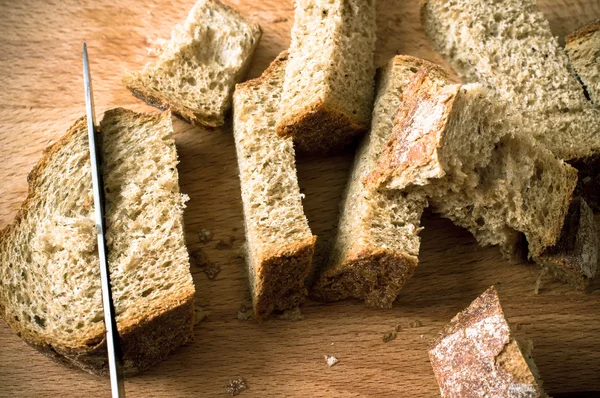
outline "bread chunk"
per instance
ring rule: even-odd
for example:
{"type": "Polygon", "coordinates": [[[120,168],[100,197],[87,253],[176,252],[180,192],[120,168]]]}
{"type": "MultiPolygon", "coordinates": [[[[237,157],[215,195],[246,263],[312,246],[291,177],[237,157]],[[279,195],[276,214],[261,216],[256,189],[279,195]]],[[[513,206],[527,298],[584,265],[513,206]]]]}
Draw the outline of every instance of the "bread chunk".
{"type": "Polygon", "coordinates": [[[375,0],[356,0],[338,1],[316,0],[296,0],[294,25],[291,34],[291,42],[277,125],[277,133],[285,137],[292,137],[299,150],[313,152],[323,152],[351,142],[353,138],[367,130],[370,119],[373,98],[375,69],[373,61],[376,37],[375,12],[375,0]]]}
{"type": "Polygon", "coordinates": [[[520,120],[513,121],[505,116],[505,108],[492,92],[477,84],[461,85],[445,85],[439,79],[440,71],[422,69],[413,78],[403,96],[403,100],[395,119],[393,133],[386,144],[376,168],[365,180],[374,189],[381,187],[413,192],[421,191],[429,198],[434,210],[471,231],[481,244],[498,244],[508,253],[513,251],[517,231],[525,234],[531,255],[538,255],[546,248],[555,244],[558,239],[577,179],[576,170],[555,158],[551,153],[519,130],[520,120]]]}
{"type": "Polygon", "coordinates": [[[186,20],[174,28],[170,40],[162,46],[162,51],[156,62],[147,64],[141,71],[127,74],[122,80],[135,96],[161,109],[170,109],[173,113],[192,124],[213,127],[223,125],[226,113],[231,105],[231,99],[235,84],[241,81],[247,70],[262,33],[259,25],[246,20],[234,10],[217,0],[199,0],[192,9],[186,20]]]}
{"type": "Polygon", "coordinates": [[[566,36],[565,41],[566,41],[565,48],[572,65],[583,84],[585,89],[591,100],[595,105],[600,106],[600,20],[596,20],[566,36]]]}
{"type": "MultiPolygon", "coordinates": [[[[122,343],[125,374],[132,374],[147,368],[192,338],[195,290],[189,268],[188,253],[185,246],[182,215],[187,197],[179,192],[176,151],[170,113],[148,115],[117,108],[106,112],[100,126],[105,191],[108,259],[117,324],[122,343]]],[[[58,142],[48,149],[28,177],[29,193],[13,223],[0,232],[0,313],[6,322],[31,345],[54,358],[94,373],[108,374],[101,291],[86,119],[81,117],[58,142]]]]}
{"type": "Polygon", "coordinates": [[[443,398],[510,397],[542,398],[547,396],[543,390],[536,366],[531,357],[531,344],[519,344],[513,335],[503,312],[496,289],[492,286],[470,304],[468,308],[455,316],[447,326],[441,330],[431,347],[429,357],[443,398]]]}
{"type": "Polygon", "coordinates": [[[286,51],[277,57],[260,77],[236,86],[234,97],[234,132],[240,176],[247,242],[247,265],[254,312],[257,319],[264,319],[274,310],[284,310],[298,306],[306,298],[305,280],[310,271],[316,237],[311,234],[302,206],[302,198],[298,184],[295,163],[295,155],[292,139],[278,136],[275,131],[277,108],[281,95],[287,57],[286,51]]]}
{"type": "Polygon", "coordinates": [[[377,92],[370,131],[358,149],[340,209],[340,221],[330,260],[318,278],[312,292],[316,298],[326,301],[334,301],[350,297],[360,298],[369,306],[386,308],[391,307],[399,292],[412,275],[418,263],[420,222],[423,209],[427,206],[427,200],[420,194],[389,192],[368,189],[362,182],[363,177],[372,171],[383,146],[391,134],[394,115],[401,102],[401,95],[413,75],[422,67],[433,64],[426,61],[408,56],[395,56],[379,73],[377,92]]]}

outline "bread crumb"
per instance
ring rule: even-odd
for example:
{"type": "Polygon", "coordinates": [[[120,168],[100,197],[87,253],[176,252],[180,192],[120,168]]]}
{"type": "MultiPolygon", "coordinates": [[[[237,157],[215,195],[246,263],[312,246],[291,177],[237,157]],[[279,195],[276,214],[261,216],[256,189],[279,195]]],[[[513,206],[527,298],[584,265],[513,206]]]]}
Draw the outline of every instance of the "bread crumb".
{"type": "Polygon", "coordinates": [[[227,242],[222,239],[221,239],[215,244],[215,248],[219,250],[231,249],[233,247],[233,243],[234,243],[236,239],[234,236],[230,236],[227,242]]]}
{"type": "Polygon", "coordinates": [[[389,332],[384,334],[383,337],[383,342],[386,343],[395,340],[397,336],[397,334],[394,330],[393,332],[389,332]]]}
{"type": "Polygon", "coordinates": [[[295,321],[299,321],[304,319],[299,306],[294,308],[286,310],[280,315],[279,315],[278,319],[282,320],[295,321]]]}
{"type": "Polygon", "coordinates": [[[418,320],[414,320],[409,322],[409,327],[411,328],[415,328],[423,326],[421,322],[418,320]]]}
{"type": "Polygon", "coordinates": [[[221,270],[219,265],[212,263],[204,252],[204,251],[200,249],[195,251],[190,254],[190,258],[193,264],[202,270],[207,276],[209,280],[214,280],[221,270]]]}
{"type": "Polygon", "coordinates": [[[194,306],[194,325],[196,325],[206,318],[209,314],[209,312],[199,306],[194,306]]]}
{"type": "Polygon", "coordinates": [[[548,268],[547,267],[543,267],[538,276],[534,285],[534,292],[536,295],[539,294],[540,290],[543,286],[544,282],[544,278],[548,272],[548,268]]]}
{"type": "Polygon", "coordinates": [[[340,361],[334,356],[332,356],[324,355],[325,360],[328,366],[331,367],[337,364],[340,361]]]}
{"type": "Polygon", "coordinates": [[[198,234],[199,239],[200,243],[206,243],[212,240],[212,232],[207,229],[202,228],[198,234]]]}
{"type": "Polygon", "coordinates": [[[395,331],[398,332],[402,331],[402,328],[400,324],[398,324],[397,326],[396,324],[395,331]]]}
{"type": "Polygon", "coordinates": [[[241,321],[245,321],[250,319],[253,317],[253,313],[252,308],[242,304],[238,310],[236,315],[237,319],[241,321]]]}
{"type": "Polygon", "coordinates": [[[247,246],[246,242],[244,242],[237,248],[236,253],[236,257],[243,259],[246,259],[247,255],[247,246]]]}
{"type": "Polygon", "coordinates": [[[238,378],[229,380],[228,384],[227,385],[227,393],[231,396],[235,396],[239,394],[248,388],[246,381],[242,378],[240,377],[238,378]]]}
{"type": "Polygon", "coordinates": [[[288,18],[283,17],[279,17],[272,20],[272,23],[276,23],[287,22],[288,20],[288,18]]]}

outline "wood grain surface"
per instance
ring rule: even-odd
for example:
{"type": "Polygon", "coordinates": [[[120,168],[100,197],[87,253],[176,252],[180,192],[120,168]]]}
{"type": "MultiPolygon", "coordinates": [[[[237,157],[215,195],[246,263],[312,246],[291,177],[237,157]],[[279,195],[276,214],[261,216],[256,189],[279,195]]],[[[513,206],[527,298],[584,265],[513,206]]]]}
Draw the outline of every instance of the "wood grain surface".
{"type": "MultiPolygon", "coordinates": [[[[530,264],[509,264],[502,259],[497,248],[478,248],[470,234],[435,216],[425,214],[420,266],[391,310],[372,310],[353,300],[329,304],[307,302],[302,309],[305,320],[294,322],[273,318],[261,324],[235,319],[239,307],[250,302],[243,261],[237,254],[243,239],[243,221],[233,137],[229,126],[219,130],[202,130],[176,120],[176,141],[180,158],[181,190],[192,198],[184,215],[190,252],[201,248],[222,271],[212,281],[199,269],[193,268],[198,305],[210,315],[195,327],[195,341],[177,350],[165,361],[125,383],[129,397],[162,396],[225,396],[228,380],[242,376],[249,386],[242,397],[286,396],[321,397],[440,396],[426,351],[435,334],[456,314],[493,283],[497,286],[506,312],[519,337],[534,340],[533,354],[549,393],[600,390],[600,289],[594,286],[587,294],[574,292],[559,284],[546,284],[537,296],[532,289],[540,269],[530,264]],[[202,228],[212,231],[213,241],[202,244],[197,234],[202,228]],[[384,344],[383,335],[401,325],[396,339],[384,344]],[[323,355],[335,355],[340,362],[329,369],[323,355]]],[[[88,42],[98,115],[108,108],[122,106],[137,110],[155,111],[132,97],[119,81],[126,70],[137,69],[151,59],[146,50],[156,39],[168,37],[174,24],[185,18],[194,0],[167,2],[160,0],[120,2],[113,0],[59,1],[0,1],[0,228],[10,223],[26,194],[26,175],[40,157],[44,147],[55,141],[84,110],[81,57],[82,41],[88,42]]],[[[109,381],[54,363],[25,344],[4,322],[0,322],[0,397],[86,396],[109,396],[109,381]]],[[[352,151],[327,158],[301,157],[298,161],[300,187],[306,195],[305,208],[313,232],[319,236],[319,259],[324,256],[335,231],[338,204],[353,156],[352,151]]],[[[376,61],[379,66],[396,53],[413,55],[444,63],[425,39],[418,18],[418,0],[378,0],[378,36],[376,61]]],[[[249,77],[257,77],[280,51],[288,47],[293,17],[292,0],[226,0],[245,15],[259,21],[264,31],[249,77]]],[[[600,15],[599,0],[539,0],[539,7],[550,19],[553,31],[559,38],[600,15]]]]}

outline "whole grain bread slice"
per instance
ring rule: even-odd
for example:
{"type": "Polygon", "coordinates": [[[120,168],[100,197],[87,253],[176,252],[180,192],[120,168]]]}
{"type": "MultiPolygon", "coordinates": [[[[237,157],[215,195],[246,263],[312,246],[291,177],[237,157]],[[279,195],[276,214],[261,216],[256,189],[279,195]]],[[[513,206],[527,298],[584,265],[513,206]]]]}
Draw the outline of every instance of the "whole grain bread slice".
{"type": "Polygon", "coordinates": [[[579,179],[582,186],[576,190],[593,209],[600,209],[600,196],[591,187],[600,185],[600,110],[589,101],[570,64],[566,53],[552,33],[549,22],[537,8],[534,0],[509,0],[500,2],[488,0],[461,0],[450,2],[443,0],[426,0],[422,2],[421,19],[426,32],[435,49],[448,59],[452,66],[465,82],[478,82],[497,92],[500,98],[512,105],[508,109],[516,115],[523,116],[521,129],[534,137],[559,158],[570,162],[588,176],[579,179]]]}
{"type": "MultiPolygon", "coordinates": [[[[122,344],[125,374],[132,374],[147,368],[192,338],[194,289],[184,239],[182,215],[186,196],[179,193],[176,148],[173,140],[170,112],[159,115],[141,114],[118,108],[106,112],[100,126],[101,132],[104,183],[106,190],[106,211],[108,259],[117,324],[122,344]]],[[[86,118],[80,118],[61,139],[48,149],[28,177],[29,193],[13,223],[0,232],[0,313],[4,320],[27,342],[47,355],[90,372],[104,374],[108,372],[95,226],[86,118]]]]}
{"type": "Polygon", "coordinates": [[[358,135],[367,131],[373,98],[375,68],[373,62],[376,36],[375,13],[375,0],[355,0],[339,1],[317,0],[295,0],[295,19],[291,34],[291,42],[276,130],[281,136],[292,137],[298,148],[304,152],[327,151],[337,146],[348,144],[358,135]]]}
{"type": "Polygon", "coordinates": [[[241,81],[247,70],[262,33],[259,25],[244,18],[236,11],[217,0],[198,0],[185,21],[174,28],[170,41],[163,44],[161,53],[156,62],[147,64],[141,71],[127,74],[122,80],[135,96],[161,109],[169,109],[176,115],[193,124],[214,127],[222,125],[226,114],[231,105],[231,100],[235,84],[241,81]]]}
{"type": "Polygon", "coordinates": [[[584,85],[584,87],[592,102],[600,107],[600,19],[592,22],[570,34],[565,37],[565,49],[575,71],[584,85]]]}
{"type": "Polygon", "coordinates": [[[423,210],[427,205],[427,200],[422,194],[402,193],[368,189],[361,180],[375,168],[377,160],[383,146],[391,134],[394,115],[401,102],[401,95],[413,75],[422,67],[433,64],[426,61],[408,56],[395,56],[379,72],[377,90],[370,131],[364,139],[357,152],[340,209],[340,217],[337,234],[329,262],[321,272],[312,290],[312,295],[321,300],[334,301],[350,297],[362,299],[368,306],[389,308],[406,282],[410,279],[418,263],[420,222],[423,210]]]}
{"type": "Polygon", "coordinates": [[[521,344],[515,339],[502,309],[496,289],[492,286],[471,303],[469,307],[455,316],[448,325],[441,330],[429,350],[429,356],[442,398],[515,397],[542,398],[547,396],[543,389],[539,374],[531,356],[532,344],[529,342],[521,344]]]}
{"type": "Polygon", "coordinates": [[[259,320],[265,318],[274,310],[284,310],[298,306],[306,298],[305,280],[310,271],[316,238],[310,231],[302,206],[302,197],[298,184],[295,162],[295,154],[292,139],[278,136],[275,131],[277,108],[282,90],[286,62],[288,62],[287,51],[277,57],[260,77],[237,85],[234,94],[234,132],[240,176],[247,242],[247,266],[255,316],[259,320]]]}
{"type": "Polygon", "coordinates": [[[477,84],[464,85],[445,84],[438,66],[417,72],[403,96],[403,100],[395,119],[393,132],[385,146],[377,166],[365,180],[371,189],[384,188],[424,192],[436,211],[472,232],[481,244],[498,244],[507,252],[512,252],[517,232],[525,233],[531,255],[539,255],[546,248],[555,244],[558,239],[577,179],[577,171],[556,158],[529,136],[518,131],[521,121],[506,118],[505,106],[488,90],[477,84]]]}

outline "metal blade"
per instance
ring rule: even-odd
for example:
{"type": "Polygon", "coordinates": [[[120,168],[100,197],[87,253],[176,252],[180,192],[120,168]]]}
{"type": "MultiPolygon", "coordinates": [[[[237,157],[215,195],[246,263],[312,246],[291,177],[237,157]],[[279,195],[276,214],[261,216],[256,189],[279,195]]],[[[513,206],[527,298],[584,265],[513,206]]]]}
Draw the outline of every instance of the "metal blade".
{"type": "Polygon", "coordinates": [[[86,43],[83,43],[83,67],[88,131],[94,204],[101,278],[102,296],[106,334],[106,340],[112,396],[114,398],[125,397],[124,382],[122,367],[122,358],[113,302],[112,298],[105,237],[104,194],[102,175],[100,169],[101,155],[96,139],[94,106],[86,43]]]}

